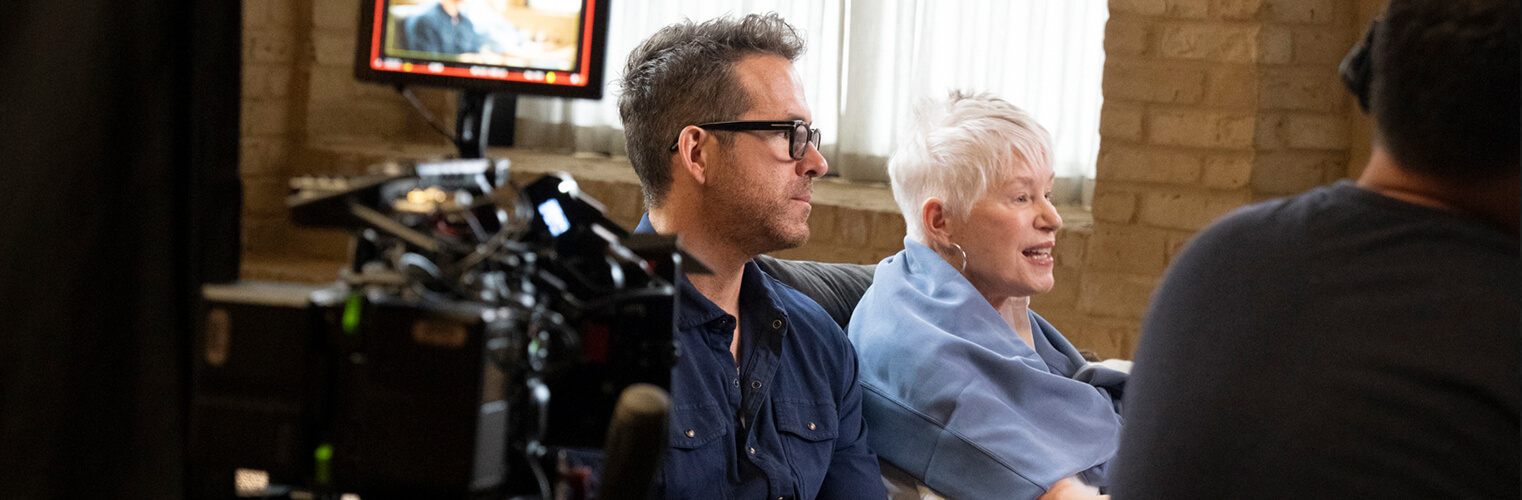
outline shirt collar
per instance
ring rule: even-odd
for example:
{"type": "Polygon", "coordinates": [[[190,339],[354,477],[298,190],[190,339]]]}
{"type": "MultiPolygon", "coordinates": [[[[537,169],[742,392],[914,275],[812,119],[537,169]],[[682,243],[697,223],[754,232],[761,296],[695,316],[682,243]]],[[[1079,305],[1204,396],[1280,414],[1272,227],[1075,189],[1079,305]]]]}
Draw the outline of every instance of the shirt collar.
{"type": "MultiPolygon", "coordinates": [[[[788,321],[786,309],[778,303],[777,294],[771,279],[752,261],[746,262],[742,276],[740,299],[740,309],[750,312],[769,310],[777,312],[784,321],[788,321]]],[[[679,328],[685,329],[709,323],[727,315],[727,313],[696,289],[683,273],[677,277],[677,287],[682,295],[678,323],[679,328]]],[[[636,233],[655,233],[648,213],[644,213],[634,231],[636,233]]]]}
{"type": "Polygon", "coordinates": [[[633,232],[638,233],[656,233],[650,220],[648,212],[642,215],[640,220],[633,232]]]}

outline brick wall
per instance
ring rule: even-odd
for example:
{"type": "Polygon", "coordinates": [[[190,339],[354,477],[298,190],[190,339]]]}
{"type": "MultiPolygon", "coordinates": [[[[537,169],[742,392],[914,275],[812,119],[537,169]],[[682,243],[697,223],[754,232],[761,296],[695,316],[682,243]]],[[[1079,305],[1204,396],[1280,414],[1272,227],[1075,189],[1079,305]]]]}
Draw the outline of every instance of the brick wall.
{"type": "MultiPolygon", "coordinates": [[[[352,64],[359,5],[358,0],[244,0],[242,139],[240,166],[244,186],[243,235],[245,278],[309,281],[332,278],[336,274],[326,262],[345,259],[348,241],[345,234],[296,228],[287,221],[284,201],[290,176],[362,172],[366,162],[333,146],[357,142],[387,145],[441,142],[393,88],[354,81],[352,64]]],[[[436,114],[452,108],[449,94],[439,91],[419,90],[418,95],[436,114]]]]}
{"type": "Polygon", "coordinates": [[[1196,231],[1220,216],[1247,203],[1298,193],[1357,173],[1368,156],[1368,126],[1335,74],[1337,65],[1383,2],[1374,0],[1111,0],[1105,42],[1106,56],[1100,149],[1092,212],[1094,224],[1088,235],[1059,239],[1058,288],[1051,293],[1033,298],[1034,307],[1060,328],[1077,345],[1108,355],[1128,356],[1134,350],[1150,296],[1167,267],[1196,231]],[[1350,173],[1350,157],[1359,166],[1350,173]]]}
{"type": "MultiPolygon", "coordinates": [[[[1130,357],[1149,298],[1168,264],[1196,231],[1223,213],[1250,202],[1296,193],[1358,173],[1368,155],[1369,126],[1336,78],[1336,66],[1384,0],[1111,0],[1107,29],[1100,158],[1091,213],[1064,209],[1067,224],[1058,235],[1056,288],[1033,299],[1034,306],[1079,346],[1107,356],[1130,357]]],[[[347,236],[340,232],[300,229],[288,224],[283,204],[288,177],[305,174],[352,174],[384,159],[443,157],[452,151],[391,88],[354,82],[352,68],[358,0],[245,0],[243,142],[245,278],[316,282],[333,280],[347,253],[347,236]]],[[[826,180],[816,188],[811,241],[802,248],[777,253],[780,257],[840,262],[873,263],[900,250],[905,226],[885,186],[826,180]]],[[[586,192],[608,205],[612,219],[631,228],[642,210],[635,177],[624,159],[591,159],[503,149],[490,154],[513,159],[518,180],[549,170],[570,170],[586,192]]],[[[439,91],[417,91],[435,115],[452,118],[452,95],[439,91]]]]}

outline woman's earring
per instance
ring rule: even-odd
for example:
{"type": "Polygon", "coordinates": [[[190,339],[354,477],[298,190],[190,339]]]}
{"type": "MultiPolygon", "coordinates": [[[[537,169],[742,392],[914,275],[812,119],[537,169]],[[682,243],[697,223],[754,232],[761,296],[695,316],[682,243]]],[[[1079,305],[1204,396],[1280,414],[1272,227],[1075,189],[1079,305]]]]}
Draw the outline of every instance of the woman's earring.
{"type": "Polygon", "coordinates": [[[962,262],[960,267],[959,272],[965,273],[965,269],[967,264],[967,255],[966,253],[959,244],[953,243],[953,246],[959,251],[961,258],[962,262]]]}

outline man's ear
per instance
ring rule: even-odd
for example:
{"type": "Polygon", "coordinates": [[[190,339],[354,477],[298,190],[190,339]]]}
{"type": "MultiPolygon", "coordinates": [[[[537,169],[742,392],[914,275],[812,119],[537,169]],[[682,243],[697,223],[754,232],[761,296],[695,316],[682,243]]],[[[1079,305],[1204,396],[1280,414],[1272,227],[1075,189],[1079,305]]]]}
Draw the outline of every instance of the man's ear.
{"type": "Polygon", "coordinates": [[[920,216],[927,243],[937,243],[949,241],[951,235],[948,227],[945,212],[944,202],[938,198],[932,197],[922,203],[920,216]]]}
{"type": "Polygon", "coordinates": [[[706,185],[706,176],[710,155],[706,155],[701,145],[709,136],[708,132],[697,126],[688,126],[683,128],[679,134],[677,142],[677,155],[678,163],[675,167],[686,173],[699,185],[706,185]]]}

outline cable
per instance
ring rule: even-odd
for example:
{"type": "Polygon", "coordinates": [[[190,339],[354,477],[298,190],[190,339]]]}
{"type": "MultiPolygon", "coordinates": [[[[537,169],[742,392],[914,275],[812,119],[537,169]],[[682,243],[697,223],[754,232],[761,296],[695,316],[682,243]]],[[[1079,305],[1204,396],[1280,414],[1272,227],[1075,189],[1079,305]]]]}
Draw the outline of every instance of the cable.
{"type": "Polygon", "coordinates": [[[528,461],[529,468],[534,476],[541,494],[541,499],[550,499],[555,498],[549,495],[552,491],[549,480],[542,466],[536,457],[532,456],[531,452],[526,451],[525,454],[528,461]]]}
{"type": "Polygon", "coordinates": [[[452,143],[458,143],[458,138],[446,130],[443,125],[434,114],[426,108],[412,91],[404,86],[396,84],[395,88],[423,117],[432,128],[446,138],[452,143]]]}
{"type": "Polygon", "coordinates": [[[548,404],[551,396],[548,388],[539,377],[536,370],[531,368],[531,373],[525,384],[530,387],[530,403],[533,407],[534,413],[534,428],[529,430],[529,434],[524,451],[524,455],[539,487],[542,499],[551,499],[552,488],[540,461],[547,451],[542,442],[548,426],[548,404]]]}

